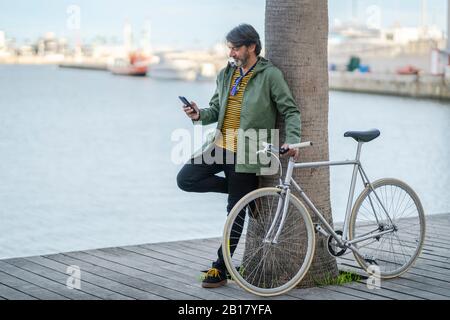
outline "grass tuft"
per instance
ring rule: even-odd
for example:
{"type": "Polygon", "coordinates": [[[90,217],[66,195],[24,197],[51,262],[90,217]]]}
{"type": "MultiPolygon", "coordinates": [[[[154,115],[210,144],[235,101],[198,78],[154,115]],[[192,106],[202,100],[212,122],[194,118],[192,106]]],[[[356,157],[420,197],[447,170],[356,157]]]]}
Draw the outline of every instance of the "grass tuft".
{"type": "Polygon", "coordinates": [[[315,280],[316,285],[319,286],[338,285],[342,285],[348,283],[357,281],[361,280],[361,276],[355,273],[351,272],[344,271],[340,271],[338,276],[336,277],[331,277],[328,273],[323,279],[317,280],[315,280]]]}

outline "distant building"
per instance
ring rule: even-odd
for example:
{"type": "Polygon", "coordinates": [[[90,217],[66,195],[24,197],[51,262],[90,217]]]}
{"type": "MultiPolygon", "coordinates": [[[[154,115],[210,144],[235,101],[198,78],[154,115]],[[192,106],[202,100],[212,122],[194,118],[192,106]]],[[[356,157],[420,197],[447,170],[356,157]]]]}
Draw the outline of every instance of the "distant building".
{"type": "Polygon", "coordinates": [[[450,1],[447,1],[447,51],[450,52],[450,1]]]}
{"type": "Polygon", "coordinates": [[[436,26],[428,26],[426,27],[415,28],[409,27],[402,27],[390,28],[382,31],[383,38],[388,41],[392,41],[394,43],[403,45],[414,41],[425,40],[423,39],[432,40],[440,40],[445,38],[443,31],[436,26]]]}

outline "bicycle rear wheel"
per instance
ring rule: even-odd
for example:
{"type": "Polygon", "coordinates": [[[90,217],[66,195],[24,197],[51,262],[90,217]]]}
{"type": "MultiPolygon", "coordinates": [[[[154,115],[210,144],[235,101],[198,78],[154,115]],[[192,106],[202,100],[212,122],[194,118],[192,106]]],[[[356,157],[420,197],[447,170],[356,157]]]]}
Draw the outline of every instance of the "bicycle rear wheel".
{"type": "Polygon", "coordinates": [[[268,242],[265,240],[273,221],[278,205],[283,203],[284,195],[279,188],[261,188],[246,195],[234,206],[227,219],[224,230],[222,246],[224,261],[231,276],[242,288],[254,294],[262,296],[272,296],[285,293],[297,285],[306,273],[309,268],[314,254],[315,238],[313,223],[305,207],[296,197],[291,194],[286,219],[276,244],[272,242],[280,224],[281,212],[276,222],[268,242]]]}
{"type": "Polygon", "coordinates": [[[418,257],[422,249],[425,237],[425,216],[420,200],[414,191],[405,183],[396,179],[387,178],[376,181],[372,184],[376,195],[369,186],[363,191],[356,201],[353,209],[349,229],[349,236],[350,240],[360,237],[386,231],[391,231],[377,237],[372,237],[354,245],[362,255],[354,253],[355,259],[364,270],[382,278],[391,278],[399,276],[410,268],[418,257]],[[379,271],[379,275],[368,269],[376,265],[379,271]]]}

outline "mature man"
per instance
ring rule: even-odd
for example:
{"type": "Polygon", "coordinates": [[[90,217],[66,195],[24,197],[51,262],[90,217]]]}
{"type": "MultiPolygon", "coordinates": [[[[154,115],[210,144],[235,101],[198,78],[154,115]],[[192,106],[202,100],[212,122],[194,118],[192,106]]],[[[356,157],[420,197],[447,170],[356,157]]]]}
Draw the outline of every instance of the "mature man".
{"type": "MultiPolygon", "coordinates": [[[[264,166],[260,159],[251,162],[254,148],[248,148],[246,131],[257,131],[255,138],[248,141],[260,147],[260,141],[272,138],[270,132],[275,126],[277,112],[284,116],[286,140],[282,147],[288,150],[288,145],[300,142],[300,113],[281,71],[266,59],[260,56],[261,46],[259,35],[251,25],[241,24],[229,32],[226,37],[230,57],[233,61],[220,71],[216,82],[217,86],[208,108],[199,109],[195,102],[190,102],[191,106],[184,105],[184,111],[194,124],[206,125],[217,122],[217,131],[214,139],[206,142],[201,150],[193,155],[190,161],[183,166],[177,177],[178,186],[183,190],[189,192],[216,192],[228,194],[227,212],[229,213],[235,204],[245,195],[258,187],[258,178],[264,166]],[[216,176],[220,172],[224,172],[225,177],[216,176]],[[207,156],[215,161],[207,161],[207,156]],[[260,134],[263,129],[268,133],[260,134]]],[[[202,287],[213,288],[227,284],[226,269],[222,254],[221,246],[217,251],[218,257],[204,277],[202,287]]],[[[231,253],[235,249],[241,233],[238,226],[233,226],[233,232],[238,235],[234,243],[230,243],[231,253]]],[[[298,157],[298,150],[291,149],[284,155],[298,157]]]]}

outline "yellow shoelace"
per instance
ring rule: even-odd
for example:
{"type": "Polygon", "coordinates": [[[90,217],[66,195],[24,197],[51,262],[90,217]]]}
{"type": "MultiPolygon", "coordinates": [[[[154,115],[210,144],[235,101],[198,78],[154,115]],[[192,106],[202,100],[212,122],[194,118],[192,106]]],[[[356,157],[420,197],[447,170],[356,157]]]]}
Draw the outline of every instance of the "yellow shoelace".
{"type": "Polygon", "coordinates": [[[210,277],[219,277],[220,273],[220,271],[216,268],[212,268],[208,270],[205,276],[205,278],[210,277]]]}

